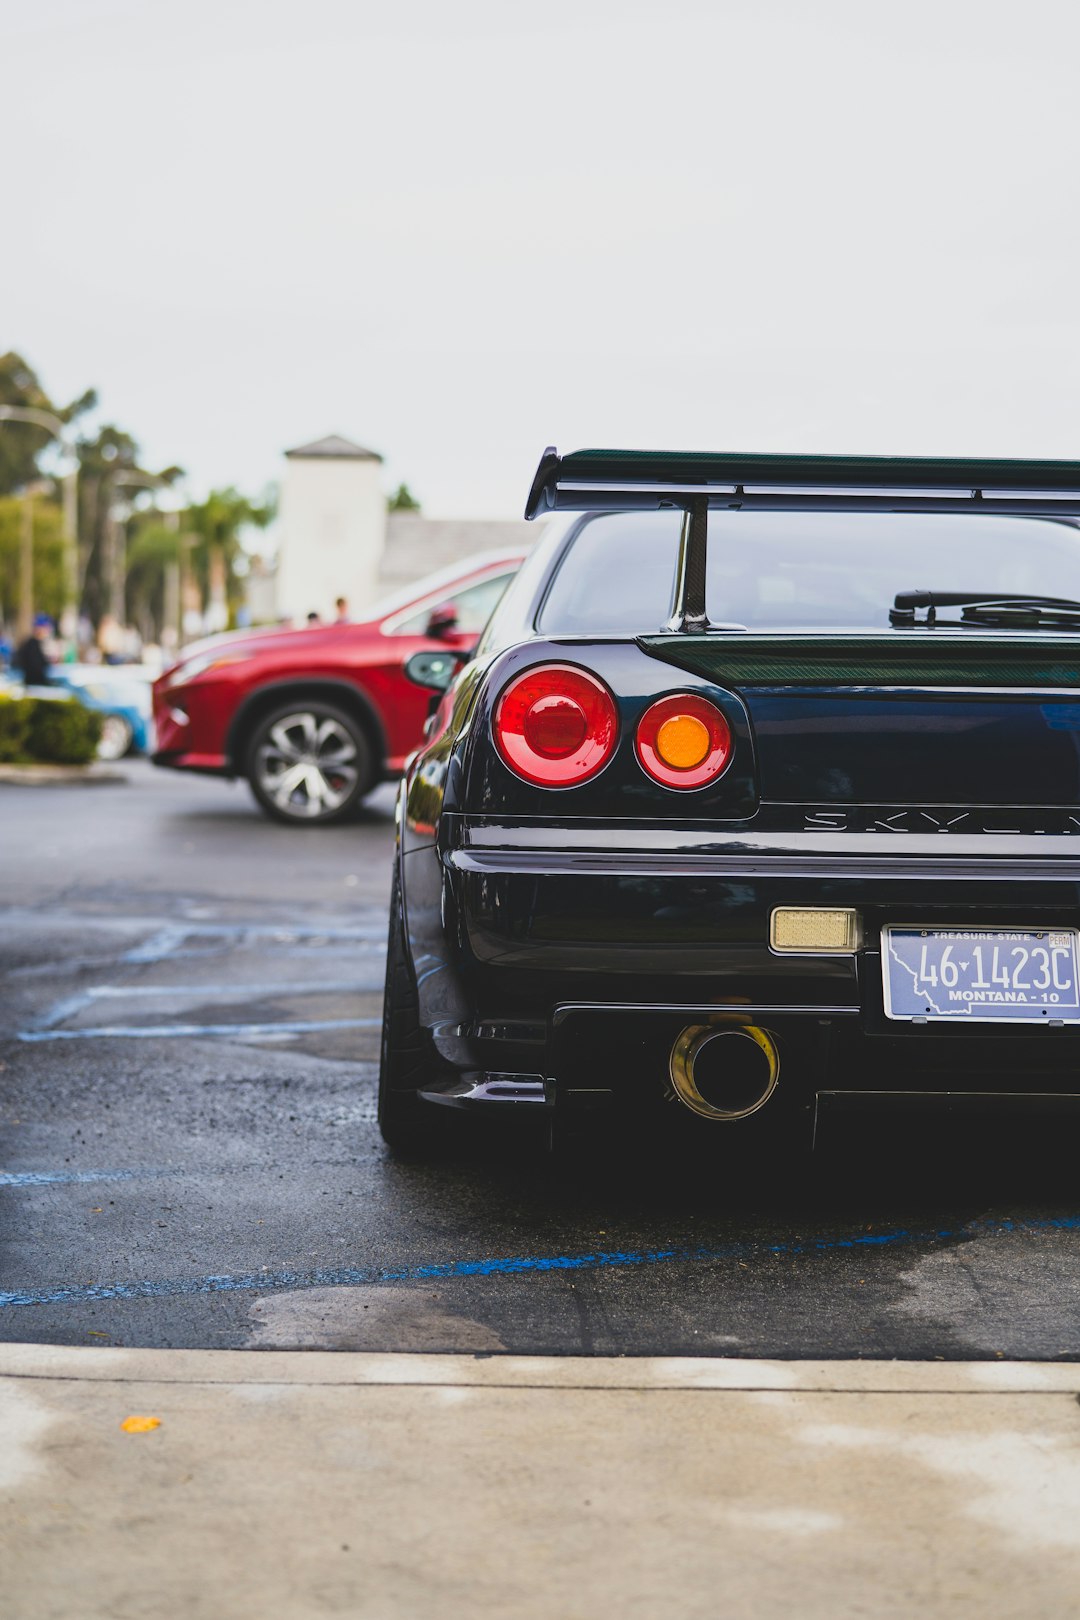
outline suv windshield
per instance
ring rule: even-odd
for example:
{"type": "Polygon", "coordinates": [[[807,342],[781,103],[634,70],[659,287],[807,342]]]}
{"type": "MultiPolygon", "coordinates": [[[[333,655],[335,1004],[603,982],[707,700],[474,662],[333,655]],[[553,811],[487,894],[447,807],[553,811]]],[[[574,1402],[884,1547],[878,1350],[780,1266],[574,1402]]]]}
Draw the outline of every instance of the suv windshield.
{"type": "MultiPolygon", "coordinates": [[[[755,629],[884,628],[897,592],[918,589],[1080,598],[1080,530],[1060,520],[954,514],[716,512],[709,513],[707,608],[711,620],[755,629]]],[[[681,512],[665,511],[597,515],[584,524],[564,557],[540,611],[538,628],[550,634],[645,633],[656,630],[671,614],[681,512]]]]}

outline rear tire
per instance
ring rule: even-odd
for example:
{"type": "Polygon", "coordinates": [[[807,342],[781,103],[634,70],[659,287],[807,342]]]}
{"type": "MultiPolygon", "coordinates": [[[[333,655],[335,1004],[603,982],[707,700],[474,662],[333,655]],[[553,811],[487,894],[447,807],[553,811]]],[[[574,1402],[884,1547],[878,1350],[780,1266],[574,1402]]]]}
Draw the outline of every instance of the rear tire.
{"type": "Polygon", "coordinates": [[[97,748],[97,759],[108,762],[115,762],[125,757],[132,749],[134,736],[132,724],[121,714],[110,713],[103,716],[101,736],[97,748]]]}
{"type": "Polygon", "coordinates": [[[268,713],[257,724],[248,748],[246,772],[253,794],[263,810],[272,818],[293,825],[326,826],[349,818],[374,783],[371,750],[360,723],[348,712],[323,700],[297,699],[268,713]]]}
{"type": "Polygon", "coordinates": [[[379,1129],[385,1143],[397,1153],[408,1154],[430,1149],[437,1139],[432,1105],[426,1105],[416,1096],[427,1074],[430,1060],[420,1023],[416,988],[407,955],[400,881],[396,857],[389,918],[377,1112],[379,1129]]]}

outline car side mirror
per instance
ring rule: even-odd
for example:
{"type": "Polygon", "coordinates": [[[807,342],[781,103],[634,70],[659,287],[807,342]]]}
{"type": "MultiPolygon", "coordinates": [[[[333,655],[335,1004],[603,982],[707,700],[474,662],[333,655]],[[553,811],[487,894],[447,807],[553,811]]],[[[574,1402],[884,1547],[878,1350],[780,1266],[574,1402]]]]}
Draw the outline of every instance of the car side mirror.
{"type": "Polygon", "coordinates": [[[446,691],[452,682],[463,660],[462,654],[451,652],[418,651],[405,660],[403,668],[406,678],[419,687],[438,693],[446,691]]]}
{"type": "Polygon", "coordinates": [[[456,630],[458,622],[457,610],[454,604],[448,602],[437,606],[432,609],[428,619],[425,632],[428,637],[435,639],[441,639],[451,634],[456,630]]]}

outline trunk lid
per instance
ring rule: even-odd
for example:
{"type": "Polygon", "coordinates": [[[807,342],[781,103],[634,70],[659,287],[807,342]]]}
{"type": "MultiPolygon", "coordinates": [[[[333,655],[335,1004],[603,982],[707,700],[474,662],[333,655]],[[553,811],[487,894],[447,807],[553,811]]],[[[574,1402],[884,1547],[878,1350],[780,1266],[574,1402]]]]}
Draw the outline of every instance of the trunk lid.
{"type": "Polygon", "coordinates": [[[639,638],[639,646],[653,657],[739,694],[748,709],[756,749],[759,791],[763,802],[825,805],[1070,806],[1080,803],[1080,647],[1076,638],[1037,632],[895,632],[883,635],[745,635],[740,633],[664,634],[639,638]]]}

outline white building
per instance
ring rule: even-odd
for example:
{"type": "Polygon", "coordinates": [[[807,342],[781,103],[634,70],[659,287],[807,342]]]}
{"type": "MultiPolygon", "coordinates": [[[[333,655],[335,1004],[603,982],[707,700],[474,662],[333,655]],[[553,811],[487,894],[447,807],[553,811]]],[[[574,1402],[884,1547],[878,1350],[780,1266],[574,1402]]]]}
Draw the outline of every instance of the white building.
{"type": "Polygon", "coordinates": [[[386,530],[386,501],[381,482],[382,457],[340,436],[333,435],[286,452],[287,466],[281,489],[279,516],[280,530],[276,590],[278,615],[302,622],[311,611],[332,620],[335,599],[342,595],[348,600],[352,617],[363,617],[364,605],[374,602],[386,530]]]}
{"type": "Polygon", "coordinates": [[[254,623],[285,616],[301,624],[311,612],[332,620],[336,597],[346,597],[351,619],[362,620],[378,598],[483,550],[527,551],[538,538],[541,525],[519,521],[429,519],[414,510],[388,513],[381,478],[382,457],[336,434],[285,453],[287,465],[280,496],[278,562],[273,582],[273,611],[265,577],[251,590],[248,607],[254,623]]]}

